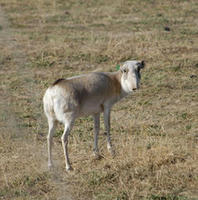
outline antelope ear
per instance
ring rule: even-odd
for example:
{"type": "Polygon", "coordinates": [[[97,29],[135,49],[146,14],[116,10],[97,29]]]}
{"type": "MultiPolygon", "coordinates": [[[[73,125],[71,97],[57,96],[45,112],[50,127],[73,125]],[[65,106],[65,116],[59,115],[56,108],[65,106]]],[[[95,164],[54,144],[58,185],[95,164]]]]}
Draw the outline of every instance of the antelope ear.
{"type": "Polygon", "coordinates": [[[138,70],[140,70],[144,68],[145,67],[145,63],[146,62],[142,61],[138,63],[138,70]]]}
{"type": "Polygon", "coordinates": [[[141,61],[141,65],[143,69],[145,66],[145,62],[143,61],[145,60],[141,61]]]}

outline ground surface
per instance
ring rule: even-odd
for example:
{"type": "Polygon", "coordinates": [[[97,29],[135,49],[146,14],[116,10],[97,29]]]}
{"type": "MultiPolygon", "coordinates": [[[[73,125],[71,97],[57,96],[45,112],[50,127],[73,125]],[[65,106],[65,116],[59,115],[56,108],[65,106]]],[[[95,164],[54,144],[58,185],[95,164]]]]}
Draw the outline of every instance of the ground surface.
{"type": "Polygon", "coordinates": [[[198,4],[196,0],[157,1],[153,0],[115,1],[110,0],[90,1],[37,0],[33,1],[0,0],[0,78],[1,82],[0,93],[0,191],[0,199],[102,199],[137,200],[141,199],[186,200],[198,199],[198,151],[197,147],[198,139],[198,34],[198,4]],[[55,168],[51,172],[47,168],[46,135],[47,126],[42,107],[42,97],[46,88],[58,78],[67,77],[92,71],[116,71],[116,65],[128,59],[144,59],[147,65],[142,74],[142,88],[133,96],[128,97],[113,108],[112,115],[112,126],[111,130],[114,144],[116,148],[116,155],[114,159],[107,153],[105,138],[103,131],[103,122],[100,138],[100,148],[103,158],[97,161],[92,157],[93,139],[92,117],[85,117],[77,120],[70,139],[69,147],[70,155],[74,171],[69,174],[65,172],[63,155],[60,139],[63,127],[59,127],[54,138],[53,154],[55,161],[55,168]]]}

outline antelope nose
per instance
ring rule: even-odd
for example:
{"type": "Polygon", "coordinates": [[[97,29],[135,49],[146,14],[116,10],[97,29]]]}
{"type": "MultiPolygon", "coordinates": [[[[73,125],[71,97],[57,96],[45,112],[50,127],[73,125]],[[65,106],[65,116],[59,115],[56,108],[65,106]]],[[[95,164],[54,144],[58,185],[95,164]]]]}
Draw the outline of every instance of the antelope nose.
{"type": "Polygon", "coordinates": [[[137,89],[138,88],[133,88],[133,91],[136,91],[137,89]]]}

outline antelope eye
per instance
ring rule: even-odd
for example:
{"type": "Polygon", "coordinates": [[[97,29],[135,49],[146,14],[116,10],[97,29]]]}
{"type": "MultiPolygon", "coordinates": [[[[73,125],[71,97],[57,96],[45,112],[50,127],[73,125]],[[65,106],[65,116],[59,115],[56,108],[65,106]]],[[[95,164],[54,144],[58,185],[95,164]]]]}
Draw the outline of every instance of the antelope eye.
{"type": "Polygon", "coordinates": [[[128,71],[125,69],[122,71],[125,73],[128,71]]]}

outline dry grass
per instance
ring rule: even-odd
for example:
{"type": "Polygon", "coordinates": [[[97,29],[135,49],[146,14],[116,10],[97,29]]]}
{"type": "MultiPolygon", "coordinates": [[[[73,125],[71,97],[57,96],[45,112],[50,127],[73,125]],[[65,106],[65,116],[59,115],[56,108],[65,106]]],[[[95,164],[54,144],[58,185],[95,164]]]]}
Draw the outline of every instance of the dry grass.
{"type": "Polygon", "coordinates": [[[197,16],[198,4],[196,0],[187,1],[183,0],[168,1],[144,0],[114,0],[86,1],[42,0],[29,1],[23,0],[1,0],[0,4],[4,13],[0,15],[0,57],[1,101],[0,108],[1,112],[0,149],[0,199],[98,199],[137,200],[141,199],[160,200],[187,200],[198,199],[198,152],[197,148],[198,136],[198,25],[197,16]],[[96,70],[101,71],[116,71],[116,65],[128,59],[144,59],[147,65],[142,75],[142,88],[133,96],[127,98],[113,108],[112,117],[112,132],[114,144],[116,148],[116,158],[111,158],[106,149],[105,137],[101,130],[100,143],[101,154],[105,157],[99,161],[91,157],[93,144],[92,121],[91,117],[78,119],[70,137],[69,150],[72,163],[75,170],[69,174],[64,171],[64,162],[60,139],[62,127],[58,128],[54,141],[54,155],[56,167],[53,171],[48,171],[47,166],[46,138],[47,126],[46,120],[43,115],[42,98],[45,89],[57,78],[70,76],[96,70]]]}

